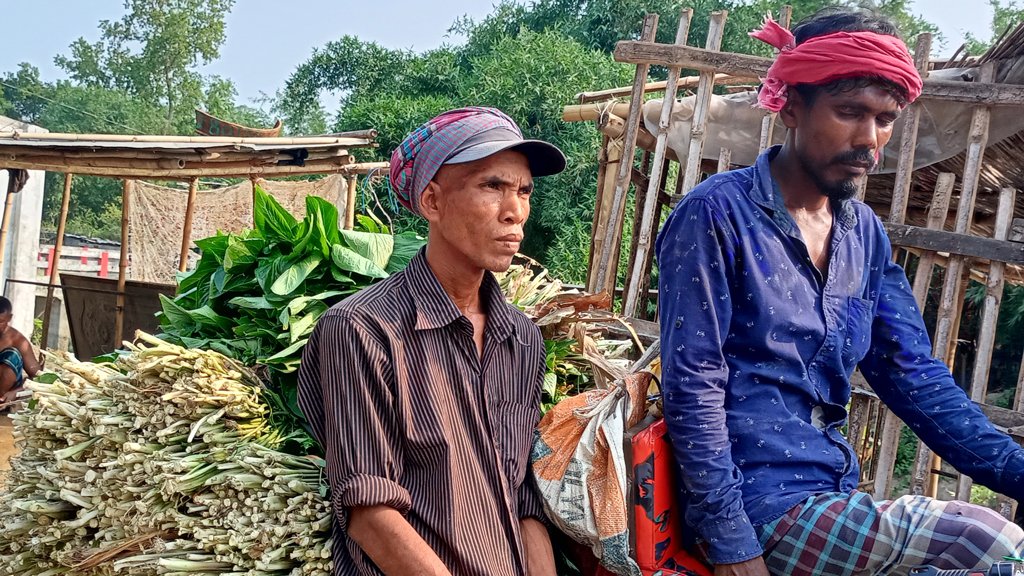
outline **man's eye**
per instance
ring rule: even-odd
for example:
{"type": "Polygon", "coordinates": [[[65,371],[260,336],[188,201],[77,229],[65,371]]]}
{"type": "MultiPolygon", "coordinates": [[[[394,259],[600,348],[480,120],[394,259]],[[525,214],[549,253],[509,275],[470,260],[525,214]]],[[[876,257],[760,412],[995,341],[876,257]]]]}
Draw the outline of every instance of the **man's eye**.
{"type": "Polygon", "coordinates": [[[886,127],[886,128],[891,126],[895,123],[895,119],[887,118],[878,118],[877,121],[878,125],[882,127],[886,127]]]}

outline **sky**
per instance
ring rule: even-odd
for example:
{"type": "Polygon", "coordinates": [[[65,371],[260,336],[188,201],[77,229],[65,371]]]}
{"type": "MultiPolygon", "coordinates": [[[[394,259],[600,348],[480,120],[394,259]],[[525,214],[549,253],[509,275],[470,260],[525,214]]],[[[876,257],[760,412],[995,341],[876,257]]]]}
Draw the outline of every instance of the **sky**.
{"type": "MultiPolygon", "coordinates": [[[[234,81],[243,102],[249,103],[263,92],[271,95],[280,88],[298,65],[309,58],[314,48],[348,34],[392,48],[405,48],[420,51],[463,40],[447,37],[447,29],[463,14],[479,21],[492,11],[495,0],[386,0],[382,1],[320,0],[237,0],[227,20],[227,40],[221,51],[221,58],[203,68],[203,73],[220,75],[234,81]]],[[[20,62],[28,62],[39,68],[43,79],[48,81],[67,77],[53,62],[54,56],[69,53],[68,46],[80,36],[92,43],[99,39],[98,21],[119,19],[124,12],[123,0],[0,0],[3,25],[0,34],[0,73],[14,70],[20,62]]],[[[917,0],[910,8],[939,26],[947,38],[945,47],[937,52],[948,57],[963,41],[963,34],[967,32],[988,39],[992,10],[985,0],[917,0]]],[[[335,98],[324,97],[330,111],[335,98]]]]}

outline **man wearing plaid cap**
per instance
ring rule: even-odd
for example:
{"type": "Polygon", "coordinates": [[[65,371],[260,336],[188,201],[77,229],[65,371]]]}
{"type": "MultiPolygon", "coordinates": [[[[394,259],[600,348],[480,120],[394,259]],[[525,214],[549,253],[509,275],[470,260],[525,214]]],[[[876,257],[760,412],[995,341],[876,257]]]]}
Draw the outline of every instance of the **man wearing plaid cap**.
{"type": "Polygon", "coordinates": [[[554,576],[555,566],[541,501],[527,473],[534,428],[539,420],[540,387],[545,373],[545,348],[539,331],[520,310],[506,303],[492,272],[506,271],[521,243],[535,177],[555,174],[565,169],[565,156],[551,144],[523,139],[516,123],[495,108],[466,108],[444,113],[413,132],[392,155],[390,178],[402,205],[429,221],[429,242],[406,269],[336,305],[321,318],[305,349],[299,376],[299,403],[325,450],[335,516],[333,546],[334,574],[351,575],[554,576]]]}

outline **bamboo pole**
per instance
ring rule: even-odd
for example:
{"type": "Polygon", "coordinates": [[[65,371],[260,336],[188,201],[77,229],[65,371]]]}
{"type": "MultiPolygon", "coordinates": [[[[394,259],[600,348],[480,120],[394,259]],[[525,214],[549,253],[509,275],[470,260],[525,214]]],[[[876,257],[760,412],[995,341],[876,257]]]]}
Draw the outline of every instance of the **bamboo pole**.
{"type": "MultiPolygon", "coordinates": [[[[761,136],[759,142],[759,155],[765,151],[773,143],[775,125],[778,113],[767,112],[762,120],[761,136]]],[[[786,29],[790,29],[793,7],[792,5],[783,5],[780,10],[780,14],[779,25],[786,29]]],[[[777,48],[775,52],[776,59],[779,52],[777,48]]]]}
{"type": "Polygon", "coordinates": [[[190,182],[188,197],[182,234],[182,240],[179,263],[179,272],[187,272],[188,258],[190,250],[193,219],[198,186],[198,178],[193,178],[190,182]]]}
{"type": "Polygon", "coordinates": [[[44,350],[47,349],[54,290],[53,286],[57,283],[59,276],[59,266],[64,240],[64,236],[72,186],[73,174],[66,172],[61,205],[50,274],[43,314],[40,348],[44,350]]]}
{"type": "MultiPolygon", "coordinates": [[[[612,139],[622,139],[625,132],[626,121],[609,111],[605,111],[602,115],[598,117],[595,123],[597,130],[606,136],[612,139]]],[[[656,145],[656,138],[649,132],[645,128],[641,126],[636,133],[636,147],[649,152],[654,152],[656,145]]],[[[674,151],[670,148],[665,148],[665,157],[670,160],[677,162],[679,161],[674,151]]]]}
{"type": "MultiPolygon", "coordinates": [[[[903,122],[903,128],[899,150],[898,162],[894,186],[892,205],[889,217],[889,221],[894,223],[903,224],[906,218],[906,211],[911,189],[914,159],[922,104],[915,102],[910,104],[904,115],[903,122]]],[[[918,35],[915,50],[915,62],[922,79],[928,76],[929,58],[932,41],[932,33],[925,32],[918,35]]]]}
{"type": "Polygon", "coordinates": [[[722,146],[720,153],[717,169],[717,173],[721,173],[729,171],[731,167],[731,150],[722,146]]]}
{"type": "Polygon", "coordinates": [[[132,181],[125,178],[123,184],[121,230],[121,247],[119,257],[115,334],[114,349],[118,348],[122,345],[123,337],[126,277],[129,255],[129,222],[132,181]]]}
{"type": "MultiPolygon", "coordinates": [[[[612,272],[602,280],[598,278],[596,265],[592,269],[592,287],[588,290],[593,293],[605,291],[614,296],[615,284],[617,280],[617,264],[621,247],[621,236],[623,224],[623,217],[613,222],[610,215],[613,211],[612,205],[616,183],[615,177],[617,173],[619,164],[623,162],[623,151],[624,143],[622,138],[611,138],[608,143],[607,156],[607,172],[603,183],[604,188],[600,195],[601,201],[600,212],[602,216],[595,234],[595,243],[592,251],[599,260],[605,249],[605,245],[611,245],[611,259],[615,264],[611,265],[612,272]]],[[[626,199],[624,195],[620,200],[620,204],[617,208],[620,213],[624,213],[626,199]]]]}
{"type": "MultiPolygon", "coordinates": [[[[932,200],[928,213],[926,223],[927,229],[942,230],[947,218],[949,205],[955,181],[955,175],[951,173],[940,173],[937,178],[932,200]]],[[[926,300],[938,254],[933,251],[924,251],[919,254],[919,259],[913,285],[913,291],[918,308],[923,315],[926,306],[926,300]]]]}
{"type": "MultiPolygon", "coordinates": [[[[573,98],[581,104],[585,104],[593,102],[603,102],[612,99],[631,95],[632,87],[628,86],[596,91],[579,93],[573,98]]],[[[737,76],[719,73],[715,75],[715,85],[753,84],[759,81],[756,76],[737,76]]],[[[699,85],[700,75],[680,78],[677,84],[677,89],[691,89],[699,85]]],[[[644,87],[644,94],[665,91],[668,81],[648,82],[644,87]]]]}
{"type": "MultiPolygon", "coordinates": [[[[618,222],[624,215],[624,202],[631,180],[636,142],[636,135],[639,129],[640,115],[642,110],[643,90],[648,74],[649,64],[638,64],[636,70],[624,140],[622,160],[618,167],[609,221],[618,222]]],[[[609,278],[615,278],[616,272],[611,266],[613,254],[612,246],[614,242],[606,242],[602,248],[602,252],[597,264],[597,285],[606,286],[609,278]]],[[[654,41],[659,16],[655,13],[645,17],[641,40],[647,42],[654,41]]],[[[614,279],[610,282],[614,289],[614,279]]]]}
{"type": "Polygon", "coordinates": [[[322,145],[334,144],[345,146],[362,146],[366,147],[375,145],[365,138],[331,137],[297,137],[245,138],[201,136],[139,135],[94,134],[0,131],[0,141],[6,138],[25,141],[72,141],[95,142],[126,143],[142,142],[159,144],[164,143],[211,144],[245,144],[261,146],[322,145]]]}
{"type": "Polygon", "coordinates": [[[345,220],[345,230],[354,230],[356,203],[357,205],[357,176],[353,174],[348,177],[348,189],[346,209],[345,220]]]}
{"type": "MultiPolygon", "coordinates": [[[[701,80],[695,95],[695,103],[691,129],[691,134],[686,161],[686,168],[683,187],[684,194],[694,187],[699,179],[703,147],[706,133],[708,111],[714,83],[714,72],[701,72],[701,80]]],[[[720,10],[712,13],[706,45],[706,50],[716,52],[720,50],[728,10],[720,10]]]]}
{"type": "Polygon", "coordinates": [[[343,156],[333,159],[307,161],[304,166],[280,165],[253,165],[246,163],[234,163],[230,166],[195,168],[187,168],[170,170],[159,169],[120,168],[83,166],[77,163],[63,163],[43,164],[18,160],[13,161],[0,158],[0,168],[15,168],[56,172],[72,172],[79,175],[85,175],[127,179],[142,179],[187,181],[194,177],[206,178],[217,177],[229,177],[248,178],[252,176],[270,177],[305,174],[323,174],[340,172],[353,165],[355,157],[343,156]]]}
{"type": "Polygon", "coordinates": [[[594,210],[590,242],[590,249],[588,255],[587,277],[585,287],[588,292],[595,293],[594,287],[595,271],[593,264],[599,226],[602,219],[601,213],[603,201],[604,183],[606,178],[608,165],[608,148],[610,140],[608,135],[602,134],[602,142],[598,154],[598,171],[594,210]]]}
{"type": "Polygon", "coordinates": [[[360,163],[352,164],[343,171],[347,174],[354,174],[367,175],[375,171],[382,170],[387,171],[390,167],[390,162],[371,162],[367,163],[360,163]]]}
{"type": "MultiPolygon", "coordinates": [[[[635,251],[629,256],[633,265],[628,272],[627,285],[621,312],[623,316],[632,317],[636,314],[640,288],[648,253],[651,249],[652,239],[656,220],[660,220],[656,211],[659,204],[658,194],[666,166],[665,155],[673,105],[676,99],[677,85],[680,74],[680,67],[671,67],[669,71],[659,122],[653,162],[653,170],[649,177],[648,188],[642,202],[641,195],[637,193],[637,206],[641,219],[638,229],[634,227],[638,240],[635,245],[635,251]]],[[[684,8],[681,12],[675,41],[675,45],[685,45],[693,12],[692,8],[684,8]]],[[[712,17],[712,30],[715,26],[714,15],[712,17]]],[[[702,82],[702,87],[708,82],[702,82]]]]}
{"type": "Polygon", "coordinates": [[[13,187],[13,176],[9,176],[9,181],[8,190],[6,195],[2,221],[0,224],[0,275],[2,273],[5,256],[6,243],[9,224],[13,203],[14,196],[13,187]]]}
{"type": "MultiPolygon", "coordinates": [[[[990,267],[981,318],[980,330],[976,347],[977,352],[972,377],[970,395],[973,402],[984,403],[988,387],[992,356],[995,346],[996,330],[1005,281],[1005,263],[992,261],[990,267]]],[[[1013,217],[1016,192],[1015,188],[1003,188],[1000,193],[993,237],[998,240],[1006,240],[1009,236],[1013,217]]],[[[968,476],[961,473],[958,484],[957,499],[969,502],[973,480],[968,476]]]]}

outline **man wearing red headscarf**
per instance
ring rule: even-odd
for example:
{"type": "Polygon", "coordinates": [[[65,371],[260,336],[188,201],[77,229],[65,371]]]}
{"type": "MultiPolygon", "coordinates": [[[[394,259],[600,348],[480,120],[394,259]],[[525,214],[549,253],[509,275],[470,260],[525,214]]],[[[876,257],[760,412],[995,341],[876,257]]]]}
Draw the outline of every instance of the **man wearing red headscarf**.
{"type": "Polygon", "coordinates": [[[858,490],[859,468],[856,454],[843,435],[851,392],[850,377],[857,366],[879,397],[938,454],[980,484],[1017,499],[1024,499],[1024,449],[994,427],[967,397],[940,360],[933,359],[927,331],[903,270],[891,261],[891,247],[882,224],[867,205],[852,198],[888,141],[903,108],[921,94],[922,82],[893,24],[870,12],[830,8],[800,23],[791,34],[770,20],[754,35],[781,50],[760,89],[759,105],[777,113],[788,129],[786,141],[761,155],[753,167],[714,176],[692,190],[674,210],[658,238],[664,410],[683,485],[686,522],[694,528],[717,575],[906,574],[912,566],[927,564],[943,569],[979,568],[1024,552],[1024,530],[984,507],[912,496],[881,502],[858,490]]]}

